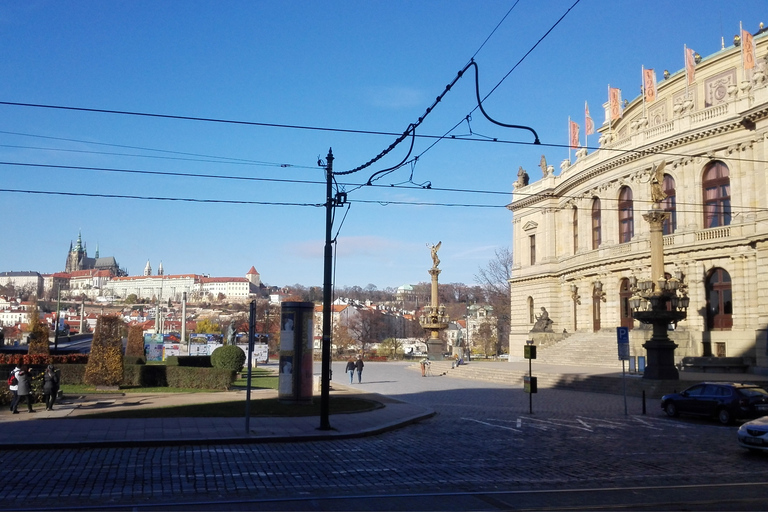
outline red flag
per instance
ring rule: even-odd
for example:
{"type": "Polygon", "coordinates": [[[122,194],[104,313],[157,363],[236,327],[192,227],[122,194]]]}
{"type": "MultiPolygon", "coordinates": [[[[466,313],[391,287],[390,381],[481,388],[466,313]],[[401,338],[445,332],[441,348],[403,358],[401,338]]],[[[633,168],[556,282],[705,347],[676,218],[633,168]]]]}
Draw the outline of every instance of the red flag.
{"type": "Polygon", "coordinates": [[[609,87],[609,101],[611,121],[612,121],[622,118],[622,111],[620,97],[620,89],[614,88],[609,87]]]}
{"type": "Polygon", "coordinates": [[[644,87],[645,101],[649,103],[655,101],[656,97],[656,78],[655,73],[653,69],[644,69],[643,72],[644,87]]]}
{"type": "Polygon", "coordinates": [[[688,85],[693,84],[695,76],[695,69],[694,50],[689,48],[685,48],[685,66],[687,77],[687,81],[688,85]]]}
{"type": "Polygon", "coordinates": [[[585,127],[586,135],[590,135],[595,133],[595,126],[593,121],[590,115],[588,105],[585,101],[585,127]]]}
{"type": "Polygon", "coordinates": [[[569,120],[569,130],[570,148],[578,148],[580,144],[579,143],[579,126],[576,122],[569,120]]]}
{"type": "Polygon", "coordinates": [[[745,70],[749,70],[755,68],[755,50],[753,38],[751,33],[742,29],[741,34],[741,40],[743,56],[743,65],[745,70]]]}

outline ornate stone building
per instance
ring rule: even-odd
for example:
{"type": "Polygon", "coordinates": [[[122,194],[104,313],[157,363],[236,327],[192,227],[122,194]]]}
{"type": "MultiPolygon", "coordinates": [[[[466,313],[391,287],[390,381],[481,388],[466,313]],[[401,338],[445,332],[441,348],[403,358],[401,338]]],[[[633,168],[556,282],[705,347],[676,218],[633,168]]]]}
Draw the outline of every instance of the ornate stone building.
{"type": "MultiPolygon", "coordinates": [[[[664,227],[665,272],[683,274],[690,299],[687,319],[679,323],[669,335],[678,345],[675,357],[710,355],[743,357],[753,372],[768,373],[768,183],[768,32],[762,30],[754,35],[756,66],[745,70],[741,46],[730,46],[702,60],[698,55],[690,82],[685,69],[657,82],[655,102],[639,97],[625,104],[622,117],[611,124],[610,103],[605,104],[606,121],[599,129],[600,148],[589,154],[584,147],[577,152],[575,162],[564,162],[558,175],[550,166],[539,181],[518,180],[509,209],[513,212],[513,275],[512,280],[510,354],[520,354],[541,307],[546,307],[555,332],[586,343],[598,336],[615,336],[616,326],[629,326],[632,357],[644,357],[643,343],[651,334],[632,318],[630,300],[634,279],[650,279],[649,225],[642,217],[651,207],[652,167],[665,162],[662,189],[667,196],[660,205],[671,214],[664,227]]],[[[606,356],[617,360],[616,351],[606,356]]]]}

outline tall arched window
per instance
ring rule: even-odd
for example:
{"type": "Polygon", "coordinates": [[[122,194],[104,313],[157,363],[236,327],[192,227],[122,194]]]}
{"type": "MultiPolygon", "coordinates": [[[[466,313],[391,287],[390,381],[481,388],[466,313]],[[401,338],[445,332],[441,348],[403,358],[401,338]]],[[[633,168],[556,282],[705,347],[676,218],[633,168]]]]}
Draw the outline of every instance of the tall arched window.
{"type": "Polygon", "coordinates": [[[572,231],[573,237],[573,250],[574,256],[578,251],[578,208],[574,206],[573,209],[573,233],[572,231]]]}
{"type": "Polygon", "coordinates": [[[534,325],[535,321],[534,304],[534,300],[533,298],[529,296],[527,300],[529,319],[529,323],[534,325]]]}
{"type": "Polygon", "coordinates": [[[625,243],[630,242],[634,234],[633,200],[632,191],[629,187],[625,186],[621,188],[619,195],[619,202],[618,206],[619,210],[619,243],[625,243]]]}
{"type": "Polygon", "coordinates": [[[710,228],[730,225],[731,215],[729,168],[722,161],[713,161],[706,167],[703,177],[703,184],[705,223],[705,228],[710,228]]]}
{"type": "Polygon", "coordinates": [[[665,174],[663,180],[663,190],[667,197],[662,202],[663,211],[670,213],[669,218],[665,220],[662,227],[663,235],[668,235],[674,233],[676,230],[676,191],[674,178],[667,174],[665,174]]]}
{"type": "Polygon", "coordinates": [[[730,330],[732,326],[732,317],[733,309],[731,283],[731,279],[729,273],[721,268],[715,268],[708,273],[705,285],[706,292],[707,324],[707,330],[730,330]]]}
{"type": "Polygon", "coordinates": [[[592,205],[591,219],[592,221],[592,249],[598,249],[601,243],[601,209],[600,202],[599,198],[594,198],[592,205]]]}

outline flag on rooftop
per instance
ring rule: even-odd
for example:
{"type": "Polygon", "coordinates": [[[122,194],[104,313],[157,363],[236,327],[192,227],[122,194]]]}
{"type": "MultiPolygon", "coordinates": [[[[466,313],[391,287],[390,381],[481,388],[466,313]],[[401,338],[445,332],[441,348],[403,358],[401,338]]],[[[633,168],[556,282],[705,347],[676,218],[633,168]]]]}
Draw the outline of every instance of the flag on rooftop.
{"type": "Polygon", "coordinates": [[[609,96],[610,118],[611,121],[617,120],[622,117],[621,96],[621,91],[617,88],[613,88],[609,86],[609,96]]]}
{"type": "Polygon", "coordinates": [[[745,70],[749,70],[755,68],[755,48],[752,34],[748,31],[741,29],[741,42],[743,66],[745,70]]]}
{"type": "Polygon", "coordinates": [[[694,82],[695,76],[695,63],[694,50],[686,47],[684,47],[685,62],[685,66],[687,78],[687,84],[690,85],[694,82]]]}
{"type": "Polygon", "coordinates": [[[585,100],[585,131],[586,135],[590,135],[595,133],[595,127],[593,119],[591,118],[587,102],[585,100]]]}
{"type": "Polygon", "coordinates": [[[580,144],[579,124],[569,119],[569,148],[578,148],[580,144]]]}
{"type": "Polygon", "coordinates": [[[656,77],[654,69],[643,69],[643,80],[644,98],[646,102],[650,103],[656,100],[656,77]]]}

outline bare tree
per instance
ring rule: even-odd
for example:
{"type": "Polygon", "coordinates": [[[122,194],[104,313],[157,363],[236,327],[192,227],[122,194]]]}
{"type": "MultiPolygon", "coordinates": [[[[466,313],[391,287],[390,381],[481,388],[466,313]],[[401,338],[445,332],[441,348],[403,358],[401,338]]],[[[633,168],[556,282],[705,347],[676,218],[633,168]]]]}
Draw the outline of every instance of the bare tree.
{"type": "Polygon", "coordinates": [[[497,320],[497,339],[501,342],[496,344],[500,348],[508,338],[509,333],[510,299],[510,288],[509,281],[512,276],[511,270],[513,262],[512,252],[506,247],[496,249],[494,258],[484,267],[479,268],[478,272],[474,277],[475,281],[480,285],[486,297],[486,301],[493,307],[495,316],[497,320]]]}

